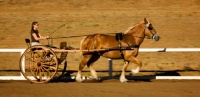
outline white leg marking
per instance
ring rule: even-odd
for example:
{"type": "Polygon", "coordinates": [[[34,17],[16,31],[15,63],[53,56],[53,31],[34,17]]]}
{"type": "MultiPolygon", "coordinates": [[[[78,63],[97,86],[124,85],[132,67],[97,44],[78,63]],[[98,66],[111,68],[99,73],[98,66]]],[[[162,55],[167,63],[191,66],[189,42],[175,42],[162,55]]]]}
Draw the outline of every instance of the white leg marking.
{"type": "Polygon", "coordinates": [[[120,82],[125,83],[127,83],[128,80],[125,78],[125,73],[128,66],[129,62],[125,62],[123,68],[122,67],[122,72],[120,78],[120,82]]]}
{"type": "Polygon", "coordinates": [[[125,77],[124,73],[123,75],[122,73],[120,77],[120,82],[125,83],[129,82],[128,81],[125,77]]]}
{"type": "Polygon", "coordinates": [[[83,80],[81,77],[81,75],[78,71],[76,78],[77,83],[78,82],[82,82],[83,80]]]}
{"type": "Polygon", "coordinates": [[[91,74],[93,79],[98,80],[98,78],[95,70],[91,70],[91,74]]]}
{"type": "Polygon", "coordinates": [[[138,65],[136,69],[133,69],[131,70],[132,74],[137,74],[139,72],[140,68],[138,65]]]}

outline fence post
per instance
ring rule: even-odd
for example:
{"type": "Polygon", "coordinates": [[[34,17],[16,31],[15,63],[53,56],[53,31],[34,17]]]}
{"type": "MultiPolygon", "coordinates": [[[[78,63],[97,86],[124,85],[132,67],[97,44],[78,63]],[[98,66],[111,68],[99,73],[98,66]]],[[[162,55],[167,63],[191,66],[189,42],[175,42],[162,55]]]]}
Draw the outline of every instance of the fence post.
{"type": "Polygon", "coordinates": [[[108,59],[109,69],[109,77],[112,77],[112,59],[108,59]]]}

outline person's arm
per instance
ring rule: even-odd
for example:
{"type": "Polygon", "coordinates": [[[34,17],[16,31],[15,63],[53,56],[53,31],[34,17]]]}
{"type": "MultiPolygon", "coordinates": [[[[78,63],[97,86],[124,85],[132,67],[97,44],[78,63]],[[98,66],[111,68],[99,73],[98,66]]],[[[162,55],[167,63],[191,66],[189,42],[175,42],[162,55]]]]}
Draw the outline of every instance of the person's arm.
{"type": "Polygon", "coordinates": [[[35,33],[32,34],[35,39],[36,40],[40,40],[47,39],[49,37],[44,37],[39,34],[40,37],[37,37],[35,33]]]}

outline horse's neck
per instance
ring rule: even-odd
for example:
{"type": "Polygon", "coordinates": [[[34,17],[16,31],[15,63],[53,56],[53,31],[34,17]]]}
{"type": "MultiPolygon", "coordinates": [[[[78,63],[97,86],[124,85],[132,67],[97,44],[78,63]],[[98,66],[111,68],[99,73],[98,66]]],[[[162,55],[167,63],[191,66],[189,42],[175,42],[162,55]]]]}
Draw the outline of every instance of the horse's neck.
{"type": "Polygon", "coordinates": [[[137,25],[131,29],[130,29],[126,32],[124,34],[125,36],[129,36],[129,38],[131,38],[135,41],[133,41],[135,45],[140,45],[143,41],[145,37],[144,31],[145,27],[143,23],[141,23],[137,25]]]}

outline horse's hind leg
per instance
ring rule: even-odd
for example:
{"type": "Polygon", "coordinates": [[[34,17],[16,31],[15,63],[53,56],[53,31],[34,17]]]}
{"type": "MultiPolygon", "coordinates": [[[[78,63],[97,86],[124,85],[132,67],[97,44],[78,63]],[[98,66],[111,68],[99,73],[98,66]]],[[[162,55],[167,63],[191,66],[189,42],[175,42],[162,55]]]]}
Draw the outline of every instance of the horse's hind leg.
{"type": "Polygon", "coordinates": [[[98,78],[96,72],[93,68],[92,65],[95,61],[99,59],[101,57],[98,55],[95,54],[91,55],[84,55],[81,62],[80,61],[79,68],[77,73],[76,80],[77,82],[81,82],[84,80],[81,78],[82,74],[82,70],[86,64],[87,64],[87,65],[90,69],[91,74],[92,78],[98,80],[98,78]]]}
{"type": "Polygon", "coordinates": [[[99,80],[99,79],[94,68],[92,67],[94,62],[98,60],[100,57],[98,54],[94,54],[90,59],[87,64],[87,65],[89,68],[91,73],[92,79],[99,80]]]}
{"type": "Polygon", "coordinates": [[[87,63],[89,59],[90,61],[91,55],[86,55],[88,56],[83,56],[83,57],[79,65],[79,68],[77,73],[76,80],[78,82],[82,82],[84,80],[81,78],[82,72],[82,70],[87,63]]]}

